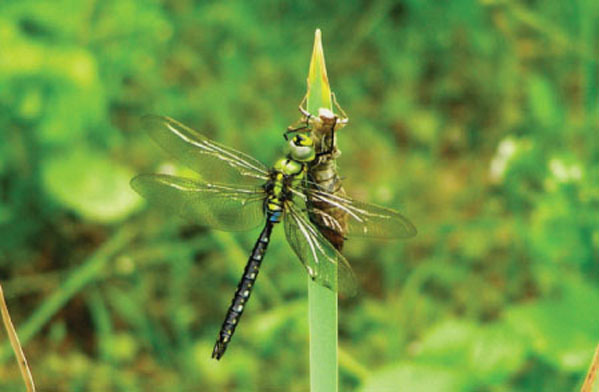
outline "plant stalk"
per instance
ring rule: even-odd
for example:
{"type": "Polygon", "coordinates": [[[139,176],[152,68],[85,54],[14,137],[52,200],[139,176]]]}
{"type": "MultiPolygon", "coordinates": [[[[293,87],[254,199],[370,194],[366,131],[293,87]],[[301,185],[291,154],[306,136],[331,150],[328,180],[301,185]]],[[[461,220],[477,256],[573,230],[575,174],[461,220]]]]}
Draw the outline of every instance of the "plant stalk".
{"type": "MultiPolygon", "coordinates": [[[[338,342],[337,327],[338,316],[337,301],[337,294],[332,291],[317,284],[308,277],[309,315],[310,347],[310,380],[311,392],[338,392],[338,355],[337,346],[338,342]]],[[[332,110],[331,91],[326,70],[320,28],[315,31],[314,47],[310,64],[306,100],[307,110],[311,113],[318,113],[318,108],[327,108],[332,110]]]]}

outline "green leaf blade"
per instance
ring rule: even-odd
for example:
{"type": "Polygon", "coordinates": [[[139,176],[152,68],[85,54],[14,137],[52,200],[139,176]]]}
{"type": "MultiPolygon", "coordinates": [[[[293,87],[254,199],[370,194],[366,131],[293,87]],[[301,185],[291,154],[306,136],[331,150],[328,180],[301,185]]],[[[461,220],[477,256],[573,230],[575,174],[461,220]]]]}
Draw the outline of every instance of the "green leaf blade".
{"type": "MultiPolygon", "coordinates": [[[[338,358],[337,345],[338,341],[337,330],[338,311],[337,306],[337,295],[332,291],[323,287],[308,279],[309,307],[310,351],[310,383],[312,392],[329,392],[338,390],[338,358]]],[[[325,108],[332,110],[331,91],[327,75],[320,29],[316,29],[313,51],[307,80],[308,84],[306,99],[307,110],[311,113],[318,113],[318,109],[325,108]]]]}

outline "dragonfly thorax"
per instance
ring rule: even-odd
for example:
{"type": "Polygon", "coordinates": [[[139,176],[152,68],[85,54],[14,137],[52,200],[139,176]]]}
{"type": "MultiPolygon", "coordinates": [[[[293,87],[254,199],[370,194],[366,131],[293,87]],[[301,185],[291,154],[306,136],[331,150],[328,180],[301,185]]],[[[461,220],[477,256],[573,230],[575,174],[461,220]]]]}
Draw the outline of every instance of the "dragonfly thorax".
{"type": "Polygon", "coordinates": [[[287,158],[282,158],[276,161],[273,168],[275,174],[280,174],[285,177],[288,177],[300,175],[304,169],[305,164],[296,160],[295,160],[290,157],[285,157],[287,158]]]}
{"type": "Polygon", "coordinates": [[[305,177],[307,169],[306,163],[295,160],[289,156],[276,161],[271,172],[271,178],[265,188],[268,195],[265,202],[265,209],[269,216],[270,221],[279,222],[286,201],[291,201],[293,193],[291,189],[300,185],[305,177]]]}

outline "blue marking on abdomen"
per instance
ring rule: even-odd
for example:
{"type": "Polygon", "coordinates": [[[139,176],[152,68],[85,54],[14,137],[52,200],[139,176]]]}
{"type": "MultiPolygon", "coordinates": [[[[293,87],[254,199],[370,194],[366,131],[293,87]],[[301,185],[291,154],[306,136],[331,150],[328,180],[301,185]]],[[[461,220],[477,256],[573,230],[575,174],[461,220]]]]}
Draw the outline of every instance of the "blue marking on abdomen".
{"type": "Polygon", "coordinates": [[[271,222],[279,222],[282,214],[282,211],[272,211],[269,213],[268,220],[271,222]]]}

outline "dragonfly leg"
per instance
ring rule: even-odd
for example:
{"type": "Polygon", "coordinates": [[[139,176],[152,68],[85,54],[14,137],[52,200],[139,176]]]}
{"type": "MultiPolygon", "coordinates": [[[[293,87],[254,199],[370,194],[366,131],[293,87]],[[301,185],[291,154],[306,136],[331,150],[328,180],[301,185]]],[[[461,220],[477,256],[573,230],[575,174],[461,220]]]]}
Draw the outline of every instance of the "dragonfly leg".
{"type": "Polygon", "coordinates": [[[348,123],[349,119],[347,114],[346,113],[339,104],[336,98],[336,96],[332,91],[331,95],[334,106],[337,108],[342,116],[339,120],[339,125],[345,125],[348,123]]]}
{"type": "Polygon", "coordinates": [[[305,109],[303,107],[307,99],[307,95],[305,95],[298,107],[304,118],[300,121],[304,124],[296,127],[290,125],[284,135],[285,140],[289,140],[288,138],[288,134],[307,130],[310,131],[311,129],[310,125],[310,121],[313,116],[305,109]]]}
{"type": "Polygon", "coordinates": [[[284,134],[284,135],[287,141],[288,135],[287,137],[288,134],[302,131],[307,130],[311,130],[311,128],[309,124],[307,123],[297,127],[289,126],[284,134]]]}
{"type": "Polygon", "coordinates": [[[304,105],[307,101],[307,94],[306,94],[300,103],[298,107],[299,110],[302,115],[308,119],[313,116],[306,110],[308,109],[304,109],[304,105]]]}

